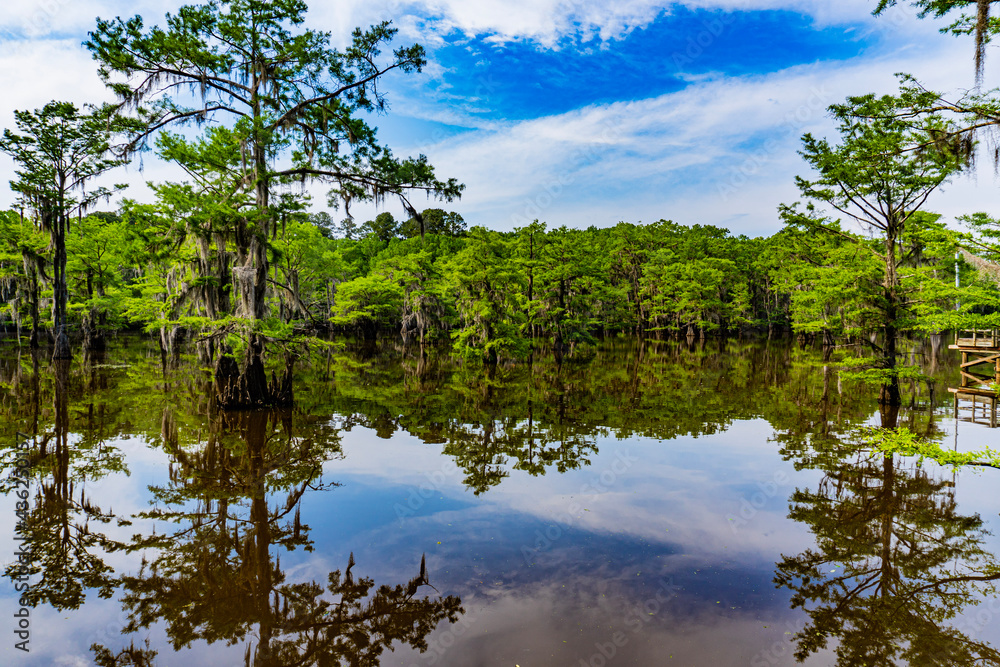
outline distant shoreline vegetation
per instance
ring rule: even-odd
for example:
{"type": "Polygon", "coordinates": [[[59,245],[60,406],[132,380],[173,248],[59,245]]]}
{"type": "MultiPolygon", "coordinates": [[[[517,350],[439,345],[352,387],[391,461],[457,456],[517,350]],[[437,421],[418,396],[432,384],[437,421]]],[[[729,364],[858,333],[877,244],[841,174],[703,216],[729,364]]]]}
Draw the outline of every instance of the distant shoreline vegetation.
{"type": "MultiPolygon", "coordinates": [[[[466,231],[460,215],[430,208],[422,216],[434,224],[422,239],[387,213],[345,234],[334,234],[328,218],[304,213],[287,217],[273,239],[262,333],[277,338],[323,333],[369,338],[393,334],[417,342],[448,341],[466,357],[491,361],[522,359],[533,346],[574,354],[584,352],[604,333],[629,333],[654,336],[801,335],[831,344],[870,339],[882,326],[875,309],[883,272],[862,250],[876,241],[848,233],[819,235],[791,225],[768,239],[734,236],[722,228],[661,221],[646,225],[622,223],[610,228],[550,229],[539,222],[506,234],[479,227],[466,231]]],[[[117,213],[91,214],[74,223],[67,238],[70,330],[92,347],[101,346],[111,331],[140,329],[158,335],[165,350],[224,328],[234,316],[232,258],[223,238],[177,237],[140,207],[128,207],[117,213]]],[[[994,320],[989,314],[971,312],[969,298],[988,303],[996,287],[955,252],[959,238],[928,214],[901,243],[903,283],[915,293],[901,331],[924,333],[994,320]],[[956,310],[955,296],[965,297],[964,309],[956,310]],[[955,295],[956,268],[961,292],[955,295]]],[[[52,292],[47,279],[44,233],[17,212],[0,213],[3,327],[25,338],[51,318],[52,292]]]]}
{"type": "MultiPolygon", "coordinates": [[[[147,25],[142,16],[97,21],[85,44],[116,102],[98,106],[53,100],[40,109],[17,111],[0,144],[18,167],[10,186],[20,210],[0,213],[0,318],[34,349],[48,328],[55,360],[71,359],[70,334],[87,350],[103,350],[109,331],[138,328],[158,335],[164,355],[193,340],[206,363],[214,364],[217,397],[225,409],[287,406],[293,403],[291,367],[304,348],[330,345],[329,333],[373,337],[388,331],[421,343],[446,339],[461,356],[488,364],[521,360],[542,346],[568,356],[588,355],[597,337],[610,332],[682,336],[791,331],[829,346],[848,340],[865,342],[872,354],[864,362],[881,382],[880,403],[900,405],[898,337],[963,327],[1000,328],[998,221],[981,212],[966,218],[971,234],[950,229],[925,208],[929,197],[957,173],[975,167],[976,132],[1000,124],[998,101],[973,91],[953,103],[903,74],[897,94],[852,96],[828,108],[840,135],[836,142],[805,134],[800,152],[812,172],[795,180],[803,202],[777,208],[785,228],[770,238],[747,238],[713,226],[621,223],[609,228],[549,228],[536,220],[508,233],[471,226],[454,210],[415,207],[420,197],[450,208],[466,187],[454,177],[439,177],[425,155],[398,158],[364,119],[387,111],[386,74],[418,74],[428,62],[422,45],[396,45],[397,29],[388,21],[354,31],[348,48],[334,49],[330,34],[307,28],[305,2],[220,1],[182,7],[160,25],[147,25]],[[95,181],[149,150],[184,170],[189,180],[152,184],[155,200],[144,205],[126,199],[114,212],[94,213],[124,186],[95,187],[95,181]],[[358,226],[348,212],[355,203],[397,204],[408,216],[401,222],[387,211],[358,226]],[[310,213],[305,183],[327,186],[327,204],[347,216],[337,224],[327,212],[310,213]],[[265,352],[286,364],[281,375],[265,373],[265,352]],[[194,123],[203,131],[180,135],[178,128],[194,123]]],[[[976,27],[979,49],[986,28],[976,27]]]]}

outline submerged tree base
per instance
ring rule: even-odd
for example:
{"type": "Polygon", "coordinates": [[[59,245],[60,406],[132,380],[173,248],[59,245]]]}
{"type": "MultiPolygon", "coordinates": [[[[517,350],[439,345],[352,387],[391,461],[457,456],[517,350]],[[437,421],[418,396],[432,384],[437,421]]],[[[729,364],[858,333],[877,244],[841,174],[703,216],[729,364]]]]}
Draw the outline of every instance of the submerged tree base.
{"type": "Polygon", "coordinates": [[[215,372],[215,380],[218,404],[220,408],[226,410],[289,406],[293,404],[292,376],[291,364],[287,364],[283,376],[279,379],[273,372],[269,381],[263,363],[263,339],[253,333],[249,340],[242,365],[238,364],[231,352],[224,351],[217,362],[215,372]]]}
{"type": "Polygon", "coordinates": [[[901,395],[898,380],[894,380],[893,382],[881,385],[878,400],[879,405],[890,407],[897,407],[902,404],[901,395]]]}

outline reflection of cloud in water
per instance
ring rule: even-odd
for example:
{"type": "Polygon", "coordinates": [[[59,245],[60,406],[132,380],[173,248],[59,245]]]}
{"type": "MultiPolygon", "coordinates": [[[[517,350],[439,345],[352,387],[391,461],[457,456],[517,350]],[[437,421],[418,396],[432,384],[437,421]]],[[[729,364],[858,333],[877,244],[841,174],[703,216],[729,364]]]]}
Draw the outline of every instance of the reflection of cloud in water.
{"type": "MultiPolygon", "coordinates": [[[[803,626],[796,613],[788,610],[788,594],[776,591],[772,582],[774,561],[783,549],[801,549],[809,543],[808,532],[786,523],[787,498],[795,483],[779,488],[746,524],[735,531],[726,517],[739,513],[741,501],[780,471],[799,484],[811,482],[813,473],[796,473],[791,465],[760,454],[772,431],[766,421],[738,422],[726,432],[700,438],[681,437],[671,441],[601,439],[591,465],[561,475],[550,471],[543,479],[516,472],[477,499],[463,487],[461,474],[448,467],[438,448],[401,433],[386,442],[359,428],[344,437],[345,459],[326,466],[326,474],[346,484],[333,494],[368,487],[348,503],[367,517],[366,528],[351,520],[352,547],[377,577],[394,578],[407,573],[412,549],[426,551],[432,583],[443,592],[461,595],[470,620],[460,634],[442,627],[433,635],[428,655],[399,651],[383,665],[572,664],[589,661],[598,644],[614,648],[618,664],[659,664],[666,651],[682,664],[747,664],[759,654],[769,665],[793,665],[790,632],[803,626]],[[391,509],[423,485],[426,498],[412,515],[400,519],[391,509]],[[594,487],[624,452],[642,461],[594,487]],[[653,615],[640,609],[645,602],[660,606],[653,615]],[[655,596],[669,588],[670,600],[661,603],[655,596]]],[[[337,552],[337,531],[315,531],[318,553],[337,552]]],[[[829,656],[819,655],[805,664],[825,664],[829,656]]],[[[347,498],[335,494],[330,504],[338,505],[347,498]]]]}
{"type": "MultiPolygon", "coordinates": [[[[607,664],[636,665],[670,664],[669,657],[681,665],[748,665],[767,650],[773,659],[763,664],[787,666],[796,665],[786,628],[799,628],[787,611],[762,619],[749,613],[706,604],[698,606],[682,595],[661,602],[655,589],[625,605],[606,602],[607,598],[595,597],[571,579],[566,583],[542,583],[516,591],[507,590],[464,603],[470,620],[465,633],[456,637],[443,627],[429,638],[429,653],[398,652],[383,662],[383,667],[436,664],[457,666],[510,664],[568,666],[606,663],[594,657],[604,654],[607,664]]],[[[829,665],[829,656],[819,656],[805,665],[829,665]]]]}
{"type": "Polygon", "coordinates": [[[444,594],[460,594],[469,618],[460,634],[443,626],[432,637],[430,654],[422,656],[405,653],[387,658],[383,665],[433,664],[430,658],[442,640],[450,644],[437,664],[458,665],[493,664],[533,664],[576,665],[598,641],[609,642],[617,631],[629,639],[618,649],[621,664],[657,664],[665,647],[677,657],[700,658],[687,664],[739,664],[779,640],[790,641],[783,631],[774,636],[762,626],[784,627],[797,617],[788,610],[788,595],[776,592],[772,584],[773,561],[760,560],[749,566],[736,560],[716,562],[701,553],[686,553],[682,545],[665,541],[652,542],[626,534],[597,535],[586,528],[566,527],[551,545],[536,553],[532,564],[525,563],[522,546],[533,547],[539,535],[552,526],[530,515],[481,508],[447,512],[373,530],[363,537],[367,547],[357,551],[360,562],[372,563],[375,578],[390,578],[404,574],[411,565],[408,554],[414,544],[427,544],[431,582],[444,594]],[[707,642],[720,662],[711,663],[699,642],[707,642]],[[426,536],[446,536],[440,546],[426,536]]]}
{"type": "Polygon", "coordinates": [[[405,434],[397,434],[392,441],[377,440],[370,431],[359,429],[344,435],[345,459],[326,465],[325,476],[351,484],[352,477],[367,485],[379,485],[381,490],[362,511],[371,515],[373,503],[388,510],[380,513],[386,521],[397,521],[400,507],[407,513],[404,522],[451,507],[454,503],[493,506],[498,512],[511,511],[530,515],[546,523],[572,526],[600,534],[626,534],[657,542],[679,542],[701,552],[732,553],[771,562],[780,552],[803,547],[809,533],[787,523],[787,498],[796,484],[810,483],[815,475],[810,472],[796,473],[792,465],[760,453],[772,431],[765,421],[736,422],[729,431],[699,438],[683,437],[668,441],[599,439],[599,452],[592,457],[592,465],[560,474],[551,471],[542,478],[516,472],[477,499],[463,488],[461,475],[440,454],[438,445],[425,445],[405,434]],[[752,500],[759,483],[771,482],[779,472],[791,481],[777,489],[744,525],[734,526],[730,518],[740,516],[743,499],[752,500]],[[624,456],[640,460],[620,474],[609,475],[624,456]],[[417,497],[419,507],[410,514],[407,501],[417,497]]]}
{"type": "MultiPolygon", "coordinates": [[[[520,591],[556,581],[578,590],[613,599],[641,599],[649,588],[660,586],[662,580],[672,580],[678,596],[695,600],[733,599],[738,590],[742,600],[739,607],[761,609],[785,605],[785,595],[776,601],[772,584],[773,561],[760,561],[748,564],[739,559],[723,560],[708,558],[677,543],[653,542],[627,535],[596,535],[585,529],[567,527],[551,542],[543,535],[551,526],[530,516],[511,513],[500,514],[484,509],[475,511],[443,513],[432,518],[416,520],[400,529],[372,531],[364,541],[368,546],[355,550],[360,562],[371,563],[377,578],[389,578],[408,571],[413,545],[428,543],[427,559],[433,582],[438,588],[461,595],[465,600],[502,591],[520,591]],[[425,536],[448,536],[439,545],[425,536]],[[758,591],[747,594],[742,588],[750,585],[758,591]]],[[[325,551],[318,542],[317,551],[325,551]]]]}

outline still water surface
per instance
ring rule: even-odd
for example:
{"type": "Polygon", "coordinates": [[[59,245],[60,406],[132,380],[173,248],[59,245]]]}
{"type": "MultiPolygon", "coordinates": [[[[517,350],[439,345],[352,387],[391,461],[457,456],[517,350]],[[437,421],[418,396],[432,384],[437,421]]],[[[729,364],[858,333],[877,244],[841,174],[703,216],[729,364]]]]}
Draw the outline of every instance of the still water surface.
{"type": "Polygon", "coordinates": [[[1000,604],[992,585],[1000,576],[1000,469],[954,470],[911,458],[874,454],[860,444],[857,427],[891,420],[963,451],[1000,446],[998,430],[953,417],[958,360],[914,343],[913,356],[929,379],[908,384],[899,416],[879,414],[873,389],[839,378],[837,359],[790,343],[605,341],[591,361],[557,364],[551,357],[488,374],[441,354],[392,346],[316,354],[297,371],[295,410],[218,414],[211,405],[210,371],[193,356],[165,361],[147,342],[122,340],[103,357],[57,367],[6,346],[0,366],[5,477],[11,472],[16,430],[30,435],[33,469],[25,528],[32,560],[30,654],[13,649],[15,495],[0,502],[0,539],[5,567],[0,662],[13,665],[109,665],[131,646],[136,664],[161,665],[583,666],[650,665],[1000,665],[1000,604]]]}

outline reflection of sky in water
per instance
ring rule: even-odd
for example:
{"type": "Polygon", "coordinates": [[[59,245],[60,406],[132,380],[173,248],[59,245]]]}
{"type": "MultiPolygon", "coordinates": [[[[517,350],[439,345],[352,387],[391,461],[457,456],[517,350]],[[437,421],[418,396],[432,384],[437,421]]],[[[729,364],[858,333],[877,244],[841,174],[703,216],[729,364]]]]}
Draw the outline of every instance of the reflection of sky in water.
{"type": "MultiPolygon", "coordinates": [[[[772,585],[774,561],[782,549],[802,548],[810,542],[807,530],[782,525],[794,467],[775,456],[762,456],[771,430],[765,422],[738,422],[727,432],[703,438],[602,440],[590,465],[558,476],[533,477],[516,471],[499,486],[478,499],[462,487],[460,472],[418,450],[423,466],[407,465],[406,448],[433,450],[434,446],[376,439],[370,432],[350,433],[344,439],[345,460],[327,467],[345,486],[333,494],[355,487],[371,506],[364,513],[379,519],[356,537],[358,563],[382,562],[387,579],[400,578],[412,565],[412,551],[426,551],[433,582],[443,592],[459,594],[474,623],[442,658],[445,664],[575,664],[603,646],[621,664],[656,664],[673,654],[675,659],[733,664],[750,658],[783,636],[794,616],[788,609],[788,594],[772,585]],[[745,525],[735,526],[743,498],[765,501],[745,525]],[[389,487],[377,493],[373,478],[389,487]],[[395,465],[379,471],[381,460],[395,465]]],[[[382,664],[432,664],[432,657],[409,655],[382,664]]],[[[343,523],[330,514],[331,525],[358,526],[352,518],[343,523]]],[[[314,534],[338,533],[323,527],[314,534]]],[[[447,642],[447,627],[437,632],[447,642]]]]}
{"type": "MultiPolygon", "coordinates": [[[[794,665],[789,635],[802,627],[804,614],[789,609],[790,591],[773,585],[775,562],[815,544],[807,526],[787,520],[788,496],[796,489],[815,489],[822,474],[780,459],[773,429],[765,420],[736,421],[720,434],[669,440],[596,438],[598,450],[581,469],[535,477],[516,469],[499,485],[478,496],[463,486],[464,474],[440,448],[399,431],[388,440],[361,426],[343,434],[343,457],[325,464],[323,479],[343,486],[305,495],[301,520],[310,527],[314,552],[274,550],[289,581],[324,580],[329,571],[344,568],[352,551],[357,562],[355,572],[381,583],[400,584],[416,574],[421,554],[426,554],[430,581],[442,595],[460,595],[466,614],[456,626],[442,625],[430,636],[430,650],[423,655],[405,646],[383,656],[381,665],[662,665],[794,665]]],[[[13,658],[24,665],[90,665],[89,645],[95,641],[119,647],[118,631],[126,620],[115,603],[91,596],[82,610],[62,612],[40,607],[33,614],[32,654],[13,658]]],[[[136,440],[120,442],[132,473],[87,484],[88,496],[106,498],[119,516],[146,509],[146,486],[166,483],[166,455],[136,440]]],[[[959,513],[981,515],[988,531],[985,548],[999,554],[997,470],[963,471],[955,475],[959,513]]],[[[149,637],[159,652],[157,665],[241,664],[244,647],[199,644],[176,655],[167,648],[162,625],[136,637],[149,637]]],[[[964,423],[959,426],[960,449],[1000,448],[1000,431],[964,423]]],[[[0,502],[0,524],[5,554],[12,553],[13,501],[9,496],[0,502]]],[[[1000,625],[991,612],[975,638],[1000,643],[1000,625]]],[[[106,561],[120,571],[136,568],[136,557],[113,553],[106,561]]],[[[124,538],[145,525],[138,521],[134,526],[107,530],[113,537],[124,538]]],[[[824,651],[807,659],[807,665],[833,664],[832,655],[824,651]]],[[[945,443],[953,442],[954,421],[940,417],[945,443]]],[[[7,583],[3,595],[5,609],[13,608],[13,591],[7,583]]],[[[13,664],[9,640],[0,649],[4,664],[13,664]]],[[[973,619],[987,608],[968,607],[966,616],[973,619]]],[[[926,465],[948,480],[953,472],[926,465]]]]}

